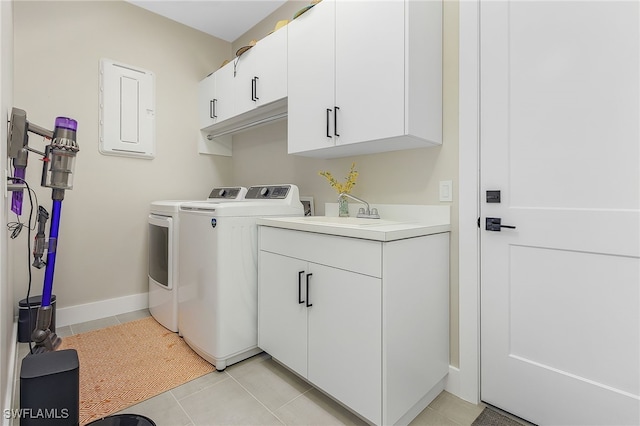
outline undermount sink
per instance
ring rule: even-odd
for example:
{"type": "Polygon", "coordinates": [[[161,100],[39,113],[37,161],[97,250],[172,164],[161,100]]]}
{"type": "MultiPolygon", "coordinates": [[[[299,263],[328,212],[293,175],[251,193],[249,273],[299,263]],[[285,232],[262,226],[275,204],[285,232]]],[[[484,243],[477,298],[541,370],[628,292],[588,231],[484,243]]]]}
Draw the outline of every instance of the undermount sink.
{"type": "Polygon", "coordinates": [[[351,217],[320,216],[319,216],[305,216],[307,217],[298,218],[299,221],[314,224],[332,226],[348,226],[352,227],[373,226],[380,226],[397,224],[400,222],[388,221],[390,220],[375,219],[351,217]]]}

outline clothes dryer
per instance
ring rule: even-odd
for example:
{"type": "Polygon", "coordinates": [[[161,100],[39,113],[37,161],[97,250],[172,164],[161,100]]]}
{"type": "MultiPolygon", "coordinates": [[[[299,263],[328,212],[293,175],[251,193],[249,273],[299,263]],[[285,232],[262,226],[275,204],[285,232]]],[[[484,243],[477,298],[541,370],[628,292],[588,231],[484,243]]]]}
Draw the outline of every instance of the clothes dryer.
{"type": "MultiPolygon", "coordinates": [[[[178,332],[178,304],[177,291],[179,217],[179,207],[182,203],[195,200],[165,200],[152,202],[148,219],[148,275],[149,287],[148,300],[150,313],[161,325],[174,332],[178,332]]],[[[245,187],[222,187],[213,189],[206,200],[200,200],[209,203],[216,203],[242,200],[247,191],[245,187]]]]}
{"type": "Polygon", "coordinates": [[[249,188],[244,200],[235,203],[213,204],[198,202],[184,203],[180,206],[179,267],[180,290],[178,307],[179,317],[178,326],[185,341],[193,350],[221,371],[227,366],[261,352],[257,345],[257,218],[269,216],[304,216],[304,210],[299,198],[298,188],[294,185],[263,185],[249,188]]]}

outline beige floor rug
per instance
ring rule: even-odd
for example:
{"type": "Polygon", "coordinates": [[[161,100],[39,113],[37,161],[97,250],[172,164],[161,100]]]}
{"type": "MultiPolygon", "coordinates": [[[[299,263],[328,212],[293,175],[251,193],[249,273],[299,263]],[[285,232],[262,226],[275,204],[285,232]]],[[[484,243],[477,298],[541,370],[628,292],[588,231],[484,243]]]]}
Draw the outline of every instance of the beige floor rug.
{"type": "Polygon", "coordinates": [[[80,366],[80,424],[83,425],[91,421],[114,413],[171,389],[215,370],[213,366],[201,358],[175,333],[168,331],[151,317],[140,320],[63,338],[60,349],[77,349],[80,366]]]}

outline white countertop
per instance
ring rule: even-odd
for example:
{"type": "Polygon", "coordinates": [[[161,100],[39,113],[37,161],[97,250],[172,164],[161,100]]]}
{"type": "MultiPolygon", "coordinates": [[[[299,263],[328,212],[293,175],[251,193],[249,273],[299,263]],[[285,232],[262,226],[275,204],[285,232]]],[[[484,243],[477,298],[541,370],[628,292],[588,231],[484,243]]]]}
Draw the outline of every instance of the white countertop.
{"type": "Polygon", "coordinates": [[[449,220],[441,215],[422,215],[418,218],[411,214],[409,219],[396,218],[392,220],[384,219],[364,219],[353,217],[343,218],[334,216],[284,217],[266,217],[257,219],[258,225],[325,234],[381,241],[385,242],[446,232],[451,230],[449,220]]]}

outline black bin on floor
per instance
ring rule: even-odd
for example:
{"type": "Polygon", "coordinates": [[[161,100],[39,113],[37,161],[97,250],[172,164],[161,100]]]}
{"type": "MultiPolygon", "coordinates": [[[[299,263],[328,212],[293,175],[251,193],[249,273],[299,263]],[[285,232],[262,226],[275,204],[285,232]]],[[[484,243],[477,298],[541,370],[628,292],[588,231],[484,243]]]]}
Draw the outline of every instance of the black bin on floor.
{"type": "Polygon", "coordinates": [[[150,419],[144,416],[135,414],[118,414],[116,415],[109,416],[102,419],[96,420],[89,423],[85,426],[156,426],[156,424],[150,419]]]}
{"type": "MultiPolygon", "coordinates": [[[[24,343],[30,341],[32,332],[35,328],[38,308],[41,306],[41,296],[30,296],[28,304],[26,298],[19,301],[18,335],[18,342],[24,343]]],[[[50,330],[55,333],[56,313],[56,296],[52,294],[51,299],[52,314],[50,330]]]]}
{"type": "Polygon", "coordinates": [[[79,362],[76,350],[72,349],[61,350],[27,355],[22,361],[20,375],[20,426],[66,426],[79,424],[79,362]]]}

